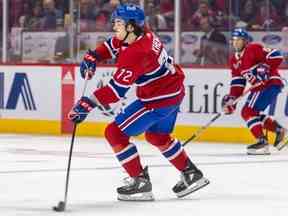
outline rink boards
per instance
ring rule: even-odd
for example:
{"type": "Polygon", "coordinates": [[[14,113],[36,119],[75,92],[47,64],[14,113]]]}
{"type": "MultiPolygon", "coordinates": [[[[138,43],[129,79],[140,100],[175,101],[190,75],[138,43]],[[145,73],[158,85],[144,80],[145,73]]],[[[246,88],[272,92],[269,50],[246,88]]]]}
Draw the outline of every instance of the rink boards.
{"type": "MultiPolygon", "coordinates": [[[[7,133],[63,134],[71,132],[72,126],[66,117],[71,107],[81,95],[84,84],[84,80],[80,76],[78,67],[73,65],[59,66],[29,65],[8,66],[0,66],[0,132],[7,133]]],[[[230,75],[228,69],[188,68],[183,68],[186,76],[185,82],[186,94],[177,121],[175,132],[176,136],[184,140],[188,138],[198,129],[205,124],[219,112],[221,111],[221,98],[229,91],[230,75]]],[[[244,122],[240,117],[240,113],[244,100],[238,104],[236,114],[229,116],[222,116],[209,127],[197,140],[201,141],[242,142],[250,142],[252,138],[244,122]]],[[[103,132],[106,124],[114,119],[112,117],[106,117],[97,110],[95,110],[88,116],[87,120],[78,127],[78,135],[99,136],[103,136],[103,132]]],[[[287,125],[288,106],[287,97],[287,88],[285,88],[278,98],[276,103],[266,111],[283,124],[287,125]]],[[[88,84],[86,95],[91,94],[94,89],[106,84],[114,70],[114,67],[98,67],[96,75],[88,84]]],[[[131,89],[126,97],[129,99],[124,99],[115,105],[115,109],[119,110],[134,100],[133,90],[131,89]]],[[[288,70],[284,69],[280,73],[288,80],[288,70]]]]}

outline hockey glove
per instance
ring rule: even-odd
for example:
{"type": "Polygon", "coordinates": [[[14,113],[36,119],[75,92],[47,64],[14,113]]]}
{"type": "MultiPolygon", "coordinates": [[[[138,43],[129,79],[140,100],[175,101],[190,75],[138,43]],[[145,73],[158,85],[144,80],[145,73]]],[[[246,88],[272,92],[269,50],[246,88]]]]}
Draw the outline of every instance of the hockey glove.
{"type": "Polygon", "coordinates": [[[234,104],[235,98],[235,97],[230,95],[226,95],[222,98],[222,102],[221,104],[223,112],[227,115],[231,114],[235,111],[236,107],[236,104],[234,104]]]}
{"type": "Polygon", "coordinates": [[[84,56],[83,61],[81,61],[80,66],[80,70],[81,76],[84,80],[85,79],[87,75],[87,79],[91,79],[94,75],[96,69],[97,55],[95,51],[89,50],[88,50],[84,56]]]}
{"type": "Polygon", "coordinates": [[[251,85],[264,86],[269,79],[269,66],[264,64],[259,64],[257,67],[249,71],[244,71],[244,73],[242,73],[243,76],[251,85]]]}
{"type": "Polygon", "coordinates": [[[80,99],[68,114],[68,119],[75,123],[80,123],[85,120],[89,112],[96,107],[100,110],[101,110],[103,115],[108,116],[114,116],[114,111],[109,105],[105,106],[102,106],[96,103],[89,98],[87,97],[81,97],[80,99]]]}
{"type": "Polygon", "coordinates": [[[91,110],[97,106],[90,98],[82,96],[80,99],[68,114],[68,119],[75,123],[80,123],[85,120],[88,114],[91,110]]]}

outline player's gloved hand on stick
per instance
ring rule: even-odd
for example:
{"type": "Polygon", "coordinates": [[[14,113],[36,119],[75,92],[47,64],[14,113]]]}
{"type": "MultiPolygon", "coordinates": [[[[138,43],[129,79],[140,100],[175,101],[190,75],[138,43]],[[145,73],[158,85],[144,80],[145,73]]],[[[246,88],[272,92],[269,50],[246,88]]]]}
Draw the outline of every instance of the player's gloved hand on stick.
{"type": "Polygon", "coordinates": [[[92,78],[94,76],[96,68],[97,56],[96,52],[91,50],[88,50],[84,56],[83,61],[81,61],[80,65],[80,69],[81,77],[84,79],[86,79],[86,75],[88,80],[92,78]]]}
{"type": "Polygon", "coordinates": [[[103,106],[99,104],[92,100],[88,97],[83,96],[80,99],[68,114],[68,119],[75,123],[80,123],[85,120],[89,112],[96,107],[100,110],[101,110],[103,115],[110,116],[114,116],[114,111],[109,105],[105,106],[103,106]]]}
{"type": "Polygon", "coordinates": [[[97,104],[93,102],[90,98],[84,96],[82,97],[81,97],[68,114],[68,119],[75,123],[80,123],[85,120],[88,114],[91,110],[97,106],[97,104]]]}
{"type": "Polygon", "coordinates": [[[234,104],[235,98],[234,96],[229,95],[225,95],[222,99],[222,104],[221,102],[223,112],[227,115],[231,114],[235,111],[236,107],[236,104],[234,104]]]}

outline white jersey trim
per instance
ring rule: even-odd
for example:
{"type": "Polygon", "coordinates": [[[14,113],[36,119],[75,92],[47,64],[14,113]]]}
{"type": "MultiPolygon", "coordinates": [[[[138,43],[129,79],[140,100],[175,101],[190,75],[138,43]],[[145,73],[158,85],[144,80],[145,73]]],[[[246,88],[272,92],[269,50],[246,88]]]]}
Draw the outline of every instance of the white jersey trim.
{"type": "Polygon", "coordinates": [[[153,78],[150,79],[145,82],[138,84],[135,85],[137,86],[144,86],[154,81],[162,78],[168,75],[170,71],[167,69],[165,73],[160,76],[153,78]]]}
{"type": "Polygon", "coordinates": [[[118,99],[121,99],[120,95],[118,93],[110,83],[107,84],[116,96],[118,99]]]}
{"type": "Polygon", "coordinates": [[[181,93],[182,89],[176,92],[164,95],[154,97],[148,98],[143,99],[145,98],[139,98],[141,101],[146,102],[157,100],[164,99],[166,98],[175,96],[181,93]]]}
{"type": "Polygon", "coordinates": [[[108,50],[112,58],[116,58],[116,57],[113,52],[113,50],[111,50],[111,49],[107,42],[105,40],[104,44],[108,50]]]}

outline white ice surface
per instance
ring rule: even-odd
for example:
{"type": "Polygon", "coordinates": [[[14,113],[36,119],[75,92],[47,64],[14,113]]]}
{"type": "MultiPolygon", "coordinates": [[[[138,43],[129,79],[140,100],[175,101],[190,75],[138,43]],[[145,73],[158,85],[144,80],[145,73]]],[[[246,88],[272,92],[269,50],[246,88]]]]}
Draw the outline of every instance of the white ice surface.
{"type": "Polygon", "coordinates": [[[270,216],[288,216],[288,148],[280,152],[273,151],[272,156],[246,156],[245,151],[246,146],[242,144],[222,144],[190,143],[185,147],[192,159],[204,173],[211,182],[211,184],[183,199],[177,199],[171,190],[172,186],[179,180],[179,173],[160,154],[153,146],[141,141],[137,141],[137,146],[141,156],[143,164],[148,165],[156,202],[125,202],[117,201],[116,188],[122,184],[121,179],[126,176],[120,167],[106,141],[102,139],[76,137],[73,156],[68,197],[68,204],[66,213],[55,213],[50,209],[64,198],[65,181],[68,153],[70,145],[70,137],[56,137],[17,135],[2,135],[0,137],[0,216],[37,216],[60,215],[90,216],[102,215],[115,216],[121,215],[130,216],[167,215],[182,216],[186,215],[193,216],[245,216],[249,215],[270,216]]]}

